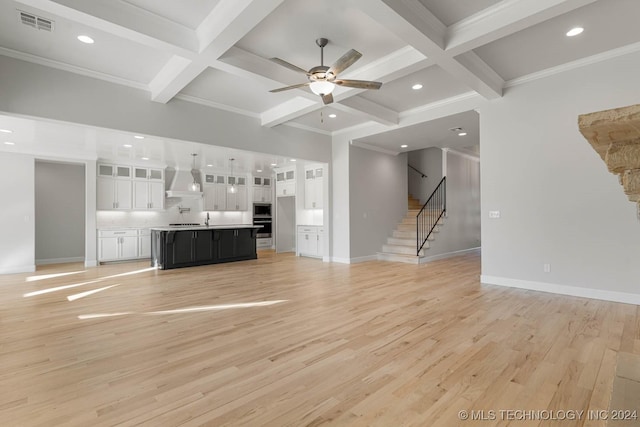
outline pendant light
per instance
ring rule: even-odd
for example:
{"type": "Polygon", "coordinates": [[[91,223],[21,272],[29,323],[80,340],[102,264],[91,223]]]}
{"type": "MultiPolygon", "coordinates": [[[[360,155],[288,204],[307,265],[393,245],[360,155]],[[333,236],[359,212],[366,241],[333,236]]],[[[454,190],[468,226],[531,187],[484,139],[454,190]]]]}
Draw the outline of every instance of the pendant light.
{"type": "Polygon", "coordinates": [[[235,159],[236,158],[231,158],[230,159],[229,158],[231,171],[230,176],[230,180],[232,183],[228,190],[229,193],[234,194],[238,191],[235,185],[236,178],[233,173],[233,163],[235,159]]]}
{"type": "Polygon", "coordinates": [[[196,160],[197,154],[193,152],[192,157],[193,157],[192,168],[191,173],[193,177],[193,181],[190,185],[190,191],[199,192],[200,190],[200,184],[197,182],[196,177],[196,160]]]}

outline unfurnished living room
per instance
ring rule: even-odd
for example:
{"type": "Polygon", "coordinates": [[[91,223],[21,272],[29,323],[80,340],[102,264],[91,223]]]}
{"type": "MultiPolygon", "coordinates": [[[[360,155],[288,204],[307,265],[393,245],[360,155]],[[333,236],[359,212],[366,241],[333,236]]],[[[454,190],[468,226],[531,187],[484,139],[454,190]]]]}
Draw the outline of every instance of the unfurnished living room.
{"type": "Polygon", "coordinates": [[[640,82],[640,3],[636,0],[201,0],[0,0],[0,397],[0,424],[4,426],[640,426],[640,82]]]}

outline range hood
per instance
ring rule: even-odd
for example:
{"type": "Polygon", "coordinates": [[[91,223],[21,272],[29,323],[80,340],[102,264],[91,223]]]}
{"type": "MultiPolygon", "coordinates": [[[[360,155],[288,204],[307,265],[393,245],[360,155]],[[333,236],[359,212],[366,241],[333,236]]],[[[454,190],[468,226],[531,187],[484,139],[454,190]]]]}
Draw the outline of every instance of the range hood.
{"type": "Polygon", "coordinates": [[[183,170],[171,168],[167,168],[165,171],[166,195],[167,198],[201,198],[203,194],[200,190],[202,188],[202,184],[200,171],[195,169],[187,170],[183,170]],[[192,188],[194,181],[197,185],[197,191],[194,191],[192,188]]]}

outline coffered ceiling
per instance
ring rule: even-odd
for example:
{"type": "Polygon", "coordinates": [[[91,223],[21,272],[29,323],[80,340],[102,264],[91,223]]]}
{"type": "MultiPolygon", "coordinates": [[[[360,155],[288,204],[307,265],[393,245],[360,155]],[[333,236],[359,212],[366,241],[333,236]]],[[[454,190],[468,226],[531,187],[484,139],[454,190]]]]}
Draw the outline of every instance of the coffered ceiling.
{"type": "MultiPolygon", "coordinates": [[[[542,75],[596,61],[609,56],[640,49],[640,28],[636,22],[640,12],[640,0],[307,0],[0,0],[0,54],[148,91],[149,102],[171,103],[175,98],[258,118],[264,127],[287,125],[332,135],[371,127],[358,142],[395,152],[401,138],[415,149],[434,145],[424,132],[432,132],[452,141],[437,139],[440,146],[460,144],[459,138],[447,130],[434,130],[435,123],[421,125],[420,112],[475,95],[488,101],[505,96],[503,89],[542,75]],[[269,93],[274,88],[305,82],[307,77],[268,60],[275,56],[307,70],[320,63],[320,51],[314,41],[321,36],[330,39],[323,56],[329,65],[350,49],[360,51],[363,57],[339,76],[343,78],[382,81],[380,91],[336,87],[333,104],[327,106],[306,87],[278,93],[269,93]],[[38,30],[20,23],[19,10],[54,21],[53,32],[38,30]],[[566,37],[565,32],[579,25],[585,32],[575,37],[566,37]],[[89,35],[96,42],[89,45],[78,42],[77,35],[89,35]],[[423,86],[418,91],[411,88],[417,82],[423,86]]],[[[478,144],[477,116],[470,115],[455,116],[474,128],[464,146],[478,144]]],[[[441,125],[451,127],[453,119],[443,121],[441,125]]]]}

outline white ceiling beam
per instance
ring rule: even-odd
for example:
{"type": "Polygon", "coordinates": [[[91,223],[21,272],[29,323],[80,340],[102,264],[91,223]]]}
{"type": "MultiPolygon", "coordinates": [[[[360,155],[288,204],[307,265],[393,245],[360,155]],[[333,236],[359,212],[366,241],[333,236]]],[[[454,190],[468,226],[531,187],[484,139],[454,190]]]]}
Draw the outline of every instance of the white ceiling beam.
{"type": "MultiPolygon", "coordinates": [[[[380,81],[383,83],[397,79],[434,64],[429,60],[425,56],[410,46],[408,46],[372,62],[352,72],[340,76],[345,78],[380,81]]],[[[367,103],[355,101],[342,110],[357,114],[386,125],[397,122],[396,113],[380,105],[374,108],[372,100],[367,103]],[[360,107],[364,108],[360,111],[356,111],[360,107]]],[[[315,107],[305,106],[296,112],[283,108],[274,109],[271,116],[271,120],[263,121],[264,126],[273,126],[282,122],[280,118],[273,116],[278,112],[289,121],[324,107],[318,96],[314,95],[305,89],[296,89],[297,93],[307,98],[315,101],[315,107]]],[[[334,101],[332,106],[340,109],[339,104],[363,92],[363,89],[337,87],[333,93],[334,101]]],[[[303,82],[303,80],[295,80],[291,82],[283,83],[285,85],[303,82]]],[[[247,61],[242,63],[242,69],[249,69],[247,61]]],[[[282,67],[278,66],[288,73],[290,72],[282,67]]],[[[294,77],[297,73],[291,72],[294,77]]],[[[237,50],[233,51],[238,54],[237,50]]]]}
{"type": "Polygon", "coordinates": [[[332,104],[332,108],[349,113],[354,115],[359,116],[371,121],[375,121],[389,126],[398,124],[399,120],[399,114],[394,111],[362,97],[358,96],[352,96],[348,98],[341,101],[341,102],[332,104]]]}
{"type": "Polygon", "coordinates": [[[489,65],[480,66],[480,58],[467,59],[461,62],[445,51],[446,27],[417,0],[353,0],[358,7],[382,25],[429,58],[450,74],[486,98],[491,99],[501,97],[504,82],[495,72],[491,72],[489,65]],[[471,69],[465,65],[474,65],[471,69]]]}
{"type": "Polygon", "coordinates": [[[302,97],[296,97],[262,113],[261,116],[261,125],[268,127],[272,127],[281,124],[305,114],[309,113],[317,109],[317,103],[319,102],[302,97]]]}
{"type": "Polygon", "coordinates": [[[185,64],[179,61],[170,60],[152,81],[150,87],[153,101],[165,103],[173,98],[207,68],[209,64],[206,60],[215,61],[250,31],[285,0],[220,0],[195,31],[199,42],[198,52],[202,55],[190,64],[185,64]]]}
{"type": "Polygon", "coordinates": [[[598,0],[508,0],[499,3],[465,19],[453,24],[447,28],[446,51],[453,56],[461,54],[547,20],[594,2],[598,0]]]}
{"type": "Polygon", "coordinates": [[[160,51],[167,51],[181,56],[190,57],[197,51],[198,45],[197,39],[193,31],[179,24],[158,17],[145,10],[123,2],[115,2],[111,0],[93,0],[89,1],[81,0],[17,0],[18,3],[33,7],[75,22],[79,23],[160,51]]]}
{"type": "Polygon", "coordinates": [[[163,67],[157,75],[152,80],[148,86],[151,93],[151,100],[157,102],[166,103],[185,87],[206,69],[207,65],[199,61],[193,61],[189,59],[174,55],[163,67]]]}

